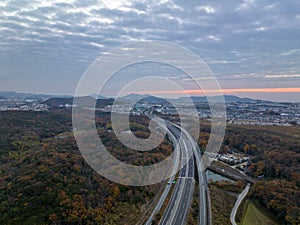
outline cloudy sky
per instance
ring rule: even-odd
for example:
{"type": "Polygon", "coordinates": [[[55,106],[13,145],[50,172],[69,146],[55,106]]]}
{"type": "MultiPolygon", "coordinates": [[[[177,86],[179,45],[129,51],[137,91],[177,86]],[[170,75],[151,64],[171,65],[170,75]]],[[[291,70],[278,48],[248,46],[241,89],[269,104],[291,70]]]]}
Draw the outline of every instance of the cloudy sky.
{"type": "Polygon", "coordinates": [[[218,79],[224,93],[261,98],[277,100],[300,101],[300,1],[248,0],[241,1],[231,0],[214,1],[186,0],[46,0],[0,0],[0,90],[12,90],[22,92],[61,94],[73,94],[81,77],[90,64],[98,57],[119,46],[130,42],[155,40],[172,42],[188,48],[204,60],[211,69],[218,79]]]}

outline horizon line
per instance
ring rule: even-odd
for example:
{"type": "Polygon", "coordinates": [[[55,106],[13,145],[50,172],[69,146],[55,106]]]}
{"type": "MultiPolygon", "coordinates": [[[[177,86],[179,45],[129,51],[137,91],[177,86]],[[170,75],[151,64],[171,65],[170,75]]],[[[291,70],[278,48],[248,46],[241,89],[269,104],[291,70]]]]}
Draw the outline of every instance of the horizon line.
{"type": "Polygon", "coordinates": [[[202,94],[209,93],[228,94],[247,93],[252,93],[256,92],[263,93],[300,93],[300,88],[224,88],[222,89],[213,89],[205,90],[205,91],[200,89],[180,90],[156,91],[140,91],[128,93],[126,94],[202,94]]]}
{"type": "MultiPolygon", "coordinates": [[[[281,88],[275,87],[277,88],[230,88],[210,89],[204,91],[204,90],[200,89],[178,90],[172,90],[150,91],[139,91],[124,93],[125,94],[121,96],[124,96],[130,94],[194,94],[198,95],[200,94],[204,95],[210,93],[221,94],[219,95],[225,94],[229,94],[250,93],[300,93],[300,87],[286,88],[281,88]]],[[[32,94],[51,95],[55,96],[64,95],[73,96],[73,94],[60,94],[56,93],[56,94],[37,92],[17,91],[7,90],[3,90],[3,92],[13,92],[23,94],[32,94]]],[[[89,94],[81,95],[83,96],[87,96],[91,95],[91,93],[89,94]]],[[[110,97],[108,96],[102,95],[104,96],[102,97],[110,97]]]]}

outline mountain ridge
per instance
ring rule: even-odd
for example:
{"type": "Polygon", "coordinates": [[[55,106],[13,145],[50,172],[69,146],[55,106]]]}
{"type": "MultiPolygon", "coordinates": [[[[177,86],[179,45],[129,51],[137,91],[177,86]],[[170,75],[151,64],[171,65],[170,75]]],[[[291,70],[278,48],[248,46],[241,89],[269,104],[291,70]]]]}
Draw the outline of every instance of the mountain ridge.
{"type": "MultiPolygon", "coordinates": [[[[208,102],[207,99],[212,99],[214,102],[223,96],[210,96],[212,97],[200,96],[181,97],[175,98],[168,98],[164,99],[153,95],[147,94],[140,94],[132,93],[118,98],[125,101],[133,101],[142,100],[147,102],[151,102],[162,103],[168,101],[180,101],[184,102],[189,100],[189,97],[194,102],[208,102]]],[[[34,98],[44,100],[44,101],[52,98],[61,99],[65,99],[67,104],[72,104],[69,100],[74,98],[74,96],[68,95],[58,95],[44,94],[22,93],[17,92],[13,91],[0,91],[0,99],[23,98],[23,99],[30,98],[34,98]]],[[[241,103],[254,102],[274,102],[268,100],[256,99],[248,97],[239,97],[235,95],[223,95],[224,99],[226,103],[230,103],[237,102],[241,103]]],[[[107,100],[111,101],[112,98],[96,94],[91,94],[86,97],[91,97],[95,99],[102,100],[107,100]]]]}

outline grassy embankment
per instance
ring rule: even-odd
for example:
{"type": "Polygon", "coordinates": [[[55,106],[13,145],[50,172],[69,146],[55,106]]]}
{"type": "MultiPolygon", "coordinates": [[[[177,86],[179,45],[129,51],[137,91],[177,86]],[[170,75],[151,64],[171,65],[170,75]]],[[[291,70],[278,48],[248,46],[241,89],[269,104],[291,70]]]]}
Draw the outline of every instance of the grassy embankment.
{"type": "Polygon", "coordinates": [[[279,223],[273,219],[275,217],[270,212],[258,203],[253,201],[247,201],[244,213],[242,220],[238,225],[278,225],[279,223]]]}

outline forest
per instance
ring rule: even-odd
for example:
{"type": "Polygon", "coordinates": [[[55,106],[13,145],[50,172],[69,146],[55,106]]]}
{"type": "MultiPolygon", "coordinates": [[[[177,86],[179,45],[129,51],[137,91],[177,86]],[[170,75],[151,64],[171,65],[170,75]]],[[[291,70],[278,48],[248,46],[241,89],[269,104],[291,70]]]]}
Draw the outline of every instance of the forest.
{"type": "MultiPolygon", "coordinates": [[[[148,206],[162,184],[141,187],[135,187],[125,186],[111,182],[97,174],[85,161],[78,150],[72,131],[71,111],[67,109],[56,109],[46,112],[0,112],[0,224],[129,224],[137,224],[146,212],[148,206]]],[[[228,152],[232,151],[241,152],[251,156],[247,171],[250,176],[257,177],[263,174],[264,178],[253,185],[248,197],[257,201],[274,213],[283,224],[299,224],[300,212],[300,173],[299,169],[300,159],[300,142],[299,138],[300,128],[296,126],[286,127],[275,127],[228,125],[221,152],[228,152]]],[[[147,165],[159,162],[172,153],[172,147],[167,137],[156,149],[145,153],[131,150],[122,145],[111,130],[110,114],[97,112],[96,121],[98,132],[103,142],[114,156],[120,160],[133,165],[147,165]]],[[[131,129],[138,138],[145,138],[149,137],[148,118],[141,116],[131,116],[131,129]]],[[[210,129],[208,121],[201,121],[201,130],[199,140],[200,147],[204,149],[208,141],[210,129]]]]}
{"type": "MultiPolygon", "coordinates": [[[[135,224],[141,219],[135,215],[142,216],[161,184],[142,187],[132,187],[120,185],[107,180],[96,173],[85,161],[77,148],[75,140],[72,134],[71,111],[65,110],[55,110],[47,112],[2,112],[0,116],[0,175],[0,224],[26,224],[30,225],[37,224],[135,224]]],[[[109,146],[113,155],[120,159],[133,164],[139,164],[154,163],[164,158],[164,154],[169,154],[173,149],[167,140],[149,155],[139,153],[131,156],[131,151],[121,146],[114,135],[101,127],[109,127],[109,115],[102,114],[97,116],[97,124],[99,128],[99,135],[104,137],[104,143],[109,146]]],[[[140,119],[140,130],[136,129],[136,135],[146,135],[147,130],[140,119]]],[[[133,129],[137,126],[133,123],[133,129]]]]}
{"type": "MultiPolygon", "coordinates": [[[[300,126],[266,126],[232,125],[227,126],[225,135],[222,147],[220,151],[224,153],[233,151],[248,154],[251,158],[246,173],[254,177],[264,177],[252,186],[249,196],[250,199],[259,201],[264,206],[276,215],[276,218],[284,224],[289,224],[298,225],[300,220],[300,141],[299,137],[300,131],[300,126]]],[[[199,145],[205,148],[209,135],[210,128],[208,121],[201,121],[201,132],[199,140],[199,145]]]]}

